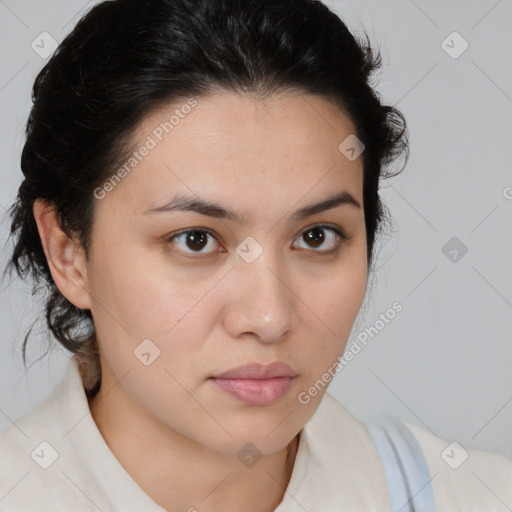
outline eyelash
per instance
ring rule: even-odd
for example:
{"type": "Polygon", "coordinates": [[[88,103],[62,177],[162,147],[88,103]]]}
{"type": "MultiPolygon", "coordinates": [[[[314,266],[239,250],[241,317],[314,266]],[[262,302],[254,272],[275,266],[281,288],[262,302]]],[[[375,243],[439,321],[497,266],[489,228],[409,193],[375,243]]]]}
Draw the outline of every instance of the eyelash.
{"type": "MultiPolygon", "coordinates": [[[[299,236],[301,236],[307,232],[317,228],[328,230],[334,232],[338,237],[334,249],[324,250],[325,251],[311,249],[312,253],[317,253],[321,256],[328,256],[339,252],[348,240],[349,239],[341,229],[333,225],[327,224],[317,224],[304,229],[299,236]]],[[[164,244],[170,244],[177,238],[192,232],[203,232],[208,234],[216,240],[215,234],[207,228],[198,228],[188,228],[172,235],[164,240],[164,244]]],[[[189,259],[201,259],[207,257],[210,253],[206,253],[206,256],[199,253],[189,252],[178,250],[181,254],[185,253],[189,259]]]]}

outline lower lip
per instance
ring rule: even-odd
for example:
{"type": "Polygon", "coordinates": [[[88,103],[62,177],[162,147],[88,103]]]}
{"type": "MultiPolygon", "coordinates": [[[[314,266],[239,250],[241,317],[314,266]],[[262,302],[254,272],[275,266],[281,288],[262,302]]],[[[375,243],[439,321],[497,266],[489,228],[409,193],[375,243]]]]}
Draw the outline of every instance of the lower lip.
{"type": "Polygon", "coordinates": [[[293,377],[274,377],[276,378],[264,379],[211,379],[214,384],[224,391],[230,394],[246,404],[252,406],[262,406],[269,405],[281,398],[289,389],[293,381],[293,377]]]}

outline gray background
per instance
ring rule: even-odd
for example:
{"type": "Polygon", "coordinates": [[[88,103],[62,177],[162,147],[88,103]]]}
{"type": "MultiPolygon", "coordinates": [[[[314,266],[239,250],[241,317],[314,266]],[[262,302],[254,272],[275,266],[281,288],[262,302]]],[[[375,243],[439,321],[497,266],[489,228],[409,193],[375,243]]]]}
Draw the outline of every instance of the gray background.
{"type": "MultiPolygon", "coordinates": [[[[385,412],[410,420],[450,442],[456,440],[463,446],[492,450],[512,457],[512,341],[512,170],[512,66],[512,1],[470,1],[355,0],[327,2],[357,35],[364,27],[382,52],[384,68],[376,86],[384,101],[400,108],[409,124],[411,156],[405,172],[382,185],[382,194],[393,216],[393,230],[382,240],[373,287],[355,324],[351,339],[375,324],[379,333],[368,339],[367,346],[335,377],[329,389],[357,418],[365,421],[385,412]],[[443,49],[442,42],[455,30],[470,46],[455,59],[443,49]],[[382,328],[375,322],[398,300],[404,309],[382,328]],[[442,248],[455,236],[457,257],[446,255],[442,248]],[[468,251],[461,257],[463,245],[468,251]]],[[[30,45],[44,30],[60,42],[93,2],[62,0],[0,0],[0,39],[2,48],[0,84],[0,153],[1,157],[0,224],[2,271],[11,250],[5,211],[14,199],[22,177],[19,164],[33,80],[45,61],[30,45]]],[[[0,285],[0,323],[3,332],[0,347],[0,429],[45,399],[66,371],[67,354],[59,348],[24,372],[21,357],[21,343],[30,324],[42,314],[42,303],[31,295],[31,287],[17,279],[0,285]]],[[[33,329],[29,361],[34,361],[48,343],[42,320],[33,329]]],[[[462,41],[450,37],[447,41],[452,53],[460,50],[462,41]]]]}

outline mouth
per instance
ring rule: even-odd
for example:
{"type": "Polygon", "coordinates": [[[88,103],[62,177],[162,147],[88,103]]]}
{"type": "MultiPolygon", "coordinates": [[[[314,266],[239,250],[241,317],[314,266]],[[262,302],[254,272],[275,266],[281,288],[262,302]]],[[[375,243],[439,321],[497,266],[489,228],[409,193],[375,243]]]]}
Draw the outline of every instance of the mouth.
{"type": "Polygon", "coordinates": [[[290,388],[297,374],[290,366],[280,362],[276,362],[269,365],[251,364],[234,368],[209,379],[216,388],[231,395],[247,405],[252,406],[264,406],[269,405],[277,401],[285,395],[290,388]]]}

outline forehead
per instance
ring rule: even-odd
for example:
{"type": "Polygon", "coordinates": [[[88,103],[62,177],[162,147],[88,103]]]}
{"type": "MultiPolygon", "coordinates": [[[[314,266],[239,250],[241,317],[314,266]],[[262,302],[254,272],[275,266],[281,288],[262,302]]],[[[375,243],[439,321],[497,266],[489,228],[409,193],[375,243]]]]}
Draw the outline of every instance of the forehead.
{"type": "Polygon", "coordinates": [[[362,204],[362,156],[350,161],[339,149],[340,143],[356,133],[355,123],[333,103],[320,96],[297,93],[285,93],[262,101],[245,95],[230,93],[220,93],[210,96],[174,102],[149,113],[133,132],[132,145],[136,155],[125,169],[129,168],[108,198],[129,206],[132,211],[140,212],[163,203],[178,192],[222,202],[227,202],[239,211],[257,209],[274,203],[291,205],[304,197],[306,202],[344,188],[362,204]]]}

